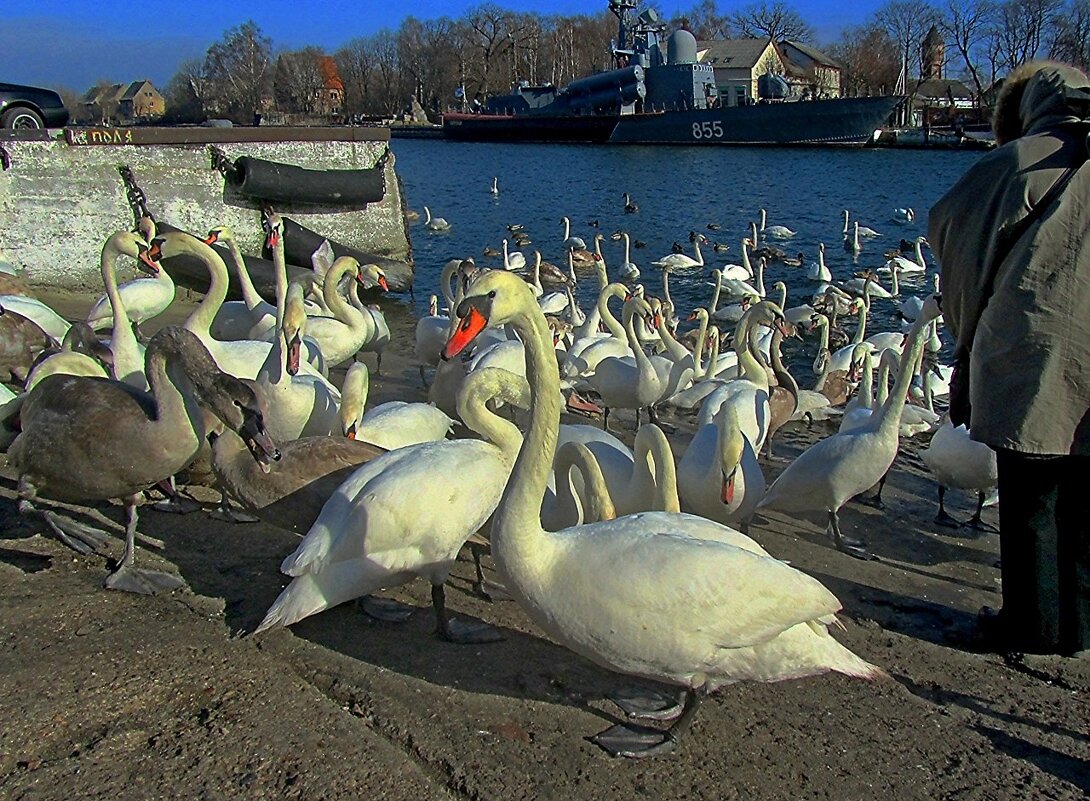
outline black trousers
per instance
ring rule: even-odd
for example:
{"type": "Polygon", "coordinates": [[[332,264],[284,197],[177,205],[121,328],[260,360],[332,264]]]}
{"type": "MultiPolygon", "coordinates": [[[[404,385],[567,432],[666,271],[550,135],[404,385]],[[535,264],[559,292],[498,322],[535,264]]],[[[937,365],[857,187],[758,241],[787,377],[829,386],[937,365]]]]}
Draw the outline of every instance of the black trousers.
{"type": "Polygon", "coordinates": [[[1076,456],[1038,457],[1002,449],[997,451],[1000,503],[1003,627],[1009,645],[1026,652],[1067,654],[1090,649],[1090,540],[1087,517],[1090,510],[1090,488],[1086,480],[1090,457],[1076,456]]]}

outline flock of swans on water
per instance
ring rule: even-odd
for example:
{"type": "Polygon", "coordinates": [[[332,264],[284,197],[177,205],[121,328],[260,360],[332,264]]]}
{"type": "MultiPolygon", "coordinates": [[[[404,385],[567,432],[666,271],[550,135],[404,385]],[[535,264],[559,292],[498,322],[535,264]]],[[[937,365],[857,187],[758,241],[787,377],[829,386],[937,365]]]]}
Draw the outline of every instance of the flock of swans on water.
{"type": "MultiPolygon", "coordinates": [[[[256,630],[286,626],[348,600],[361,599],[368,615],[403,620],[406,609],[370,594],[423,576],[430,582],[439,637],[474,644],[499,638],[493,628],[450,618],[443,587],[463,544],[483,532],[507,594],[554,640],[610,670],[678,687],[677,701],[648,694],[618,700],[630,717],[674,721],[665,729],[616,724],[593,739],[612,755],[645,756],[673,750],[707,692],[738,680],[775,681],[835,671],[865,679],[885,675],[828,634],[841,604],[821,583],[766,552],[749,534],[750,519],[761,510],[825,512],[836,548],[867,559],[866,545],[842,533],[837,514],[847,501],[881,482],[895,459],[901,436],[933,432],[924,459],[941,485],[988,493],[995,485],[994,455],[934,413],[932,401],[948,378],[934,363],[940,312],[937,296],[899,299],[898,276],[926,271],[918,237],[912,257],[890,256],[891,290],[870,271],[854,286],[833,284],[820,252],[813,269],[793,260],[817,288],[812,303],[787,309],[784,281],[764,290],[769,260],[793,262],[766,239],[794,236],[785,226],[766,226],[765,214],[742,241],[742,263],[715,269],[711,299],[689,317],[698,324],[691,348],[677,338],[670,274],[704,269],[700,234],[690,236],[695,256],[674,252],[652,263],[663,275],[661,299],[632,284],[638,274],[624,233],[626,284],[610,281],[597,234],[590,250],[564,219],[565,270],[504,248],[494,254],[507,269],[482,269],[471,258],[447,263],[439,285],[449,307],[441,314],[436,296],[415,330],[420,368],[434,367],[427,403],[390,402],[365,411],[369,376],[359,351],[381,352],[391,335],[379,308],[361,303],[356,288],[386,287],[382,269],[319,250],[310,286],[287,282],[280,217],[269,213],[264,226],[277,271],[275,304],[256,292],[230,229],[213,228],[205,241],[177,231],[158,235],[152,222],[108,238],[100,259],[106,295],[82,323],[70,324],[49,307],[23,294],[0,295],[0,330],[12,375],[24,388],[1,399],[9,462],[19,475],[20,512],[41,516],[57,538],[81,553],[108,553],[105,533],[36,505],[39,495],[73,503],[121,498],[127,511],[125,552],[107,587],[149,593],[183,586],[178,576],[134,566],[136,529],[142,492],[156,485],[171,493],[175,476],[214,481],[225,495],[219,514],[236,517],[227,495],[255,516],[302,536],[280,568],[291,579],[256,630]],[[183,325],[163,328],[144,345],[135,331],[171,303],[175,289],[160,260],[184,253],[208,268],[211,288],[183,325]],[[809,447],[767,487],[757,456],[787,420],[842,417],[840,430],[809,447]],[[814,389],[802,390],[782,362],[779,345],[798,328],[820,332],[814,389]],[[655,416],[664,407],[697,410],[695,433],[677,461],[655,416]],[[908,330],[866,335],[867,311],[887,297],[900,305],[908,330]],[[572,295],[578,270],[592,270],[599,284],[598,304],[585,315],[572,295]],[[608,431],[608,410],[636,410],[634,450],[608,431]],[[560,424],[565,408],[604,408],[603,426],[560,424]],[[216,243],[229,246],[244,300],[225,303],[229,272],[216,243]],[[123,254],[152,276],[118,285],[114,265],[123,254]],[[859,317],[853,339],[836,348],[840,319],[859,317]],[[339,390],[328,378],[329,367],[351,363],[339,390]],[[732,346],[725,350],[718,326],[733,326],[732,346]],[[448,438],[456,420],[475,436],[448,438]],[[514,409],[528,411],[528,424],[520,431],[514,409]],[[609,308],[613,298],[623,302],[620,321],[609,308]]],[[[844,247],[855,249],[868,232],[845,219],[844,247]]],[[[451,226],[425,209],[427,230],[441,232],[451,226]]],[[[639,212],[626,195],[625,213],[639,212]]]]}

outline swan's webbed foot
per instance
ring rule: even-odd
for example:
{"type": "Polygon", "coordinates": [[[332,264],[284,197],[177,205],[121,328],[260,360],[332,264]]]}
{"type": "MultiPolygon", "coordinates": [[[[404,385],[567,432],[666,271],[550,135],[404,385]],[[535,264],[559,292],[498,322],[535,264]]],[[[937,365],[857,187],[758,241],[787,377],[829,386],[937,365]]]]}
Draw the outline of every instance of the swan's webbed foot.
{"type": "Polygon", "coordinates": [[[366,596],[358,600],[359,607],[370,617],[380,621],[392,623],[405,623],[415,612],[417,608],[390,599],[371,596],[366,596]]]}
{"type": "Polygon", "coordinates": [[[971,528],[978,531],[999,534],[999,528],[992,524],[984,522],[979,516],[974,515],[974,516],[964,523],[962,525],[968,528],[971,528]]]}
{"type": "Polygon", "coordinates": [[[79,522],[52,512],[35,509],[29,502],[23,501],[20,505],[20,511],[24,511],[24,503],[30,512],[37,512],[45,521],[59,541],[81,555],[89,555],[93,553],[102,556],[108,556],[107,544],[112,539],[108,533],[100,529],[79,522]]]}
{"type": "Polygon", "coordinates": [[[976,509],[972,517],[964,525],[979,531],[993,533],[999,533],[999,529],[994,525],[983,522],[981,518],[982,511],[988,497],[982,492],[978,494],[978,500],[976,509]]]}
{"type": "Polygon", "coordinates": [[[873,560],[873,556],[867,548],[865,541],[843,535],[840,529],[837,513],[834,511],[829,513],[828,531],[837,550],[841,552],[862,560],[873,560]]]}
{"type": "Polygon", "coordinates": [[[617,724],[589,738],[613,757],[641,758],[655,756],[673,752],[677,746],[677,740],[667,731],[644,727],[617,724]]]}
{"type": "Polygon", "coordinates": [[[618,724],[590,738],[592,742],[596,743],[611,755],[632,758],[641,758],[670,753],[675,750],[681,738],[689,728],[706,691],[704,687],[686,690],[683,711],[673,724],[665,731],[636,726],[629,726],[618,724]]]}
{"type": "Polygon", "coordinates": [[[879,494],[869,497],[857,497],[856,499],[858,503],[868,506],[881,511],[885,511],[886,507],[879,494]]]}
{"type": "Polygon", "coordinates": [[[190,498],[185,497],[175,492],[164,499],[153,504],[152,508],[158,511],[171,514],[186,515],[201,510],[202,506],[196,501],[190,498]]]}
{"type": "Polygon", "coordinates": [[[504,641],[505,637],[497,628],[481,622],[475,623],[464,622],[454,618],[448,618],[443,626],[437,627],[437,636],[443,641],[459,644],[480,644],[504,641]]]}
{"type": "Polygon", "coordinates": [[[145,595],[154,595],[186,587],[186,582],[180,577],[176,575],[159,571],[136,568],[132,564],[121,564],[117,570],[108,576],[105,582],[105,588],[145,595]]]}
{"type": "Polygon", "coordinates": [[[505,639],[498,629],[482,622],[472,623],[464,622],[448,617],[445,606],[445,595],[444,584],[432,585],[432,598],[436,619],[436,634],[441,640],[459,644],[477,644],[497,642],[505,639]]]}
{"type": "Polygon", "coordinates": [[[215,519],[234,524],[251,523],[260,522],[258,517],[240,509],[232,507],[225,499],[213,510],[208,514],[215,519]]]}
{"type": "Polygon", "coordinates": [[[633,685],[624,687],[606,696],[623,710],[628,718],[667,721],[675,720],[683,711],[683,694],[673,698],[648,688],[633,685]]]}
{"type": "Polygon", "coordinates": [[[949,515],[945,510],[941,508],[934,519],[934,522],[938,525],[949,528],[958,528],[965,524],[949,515]]]}

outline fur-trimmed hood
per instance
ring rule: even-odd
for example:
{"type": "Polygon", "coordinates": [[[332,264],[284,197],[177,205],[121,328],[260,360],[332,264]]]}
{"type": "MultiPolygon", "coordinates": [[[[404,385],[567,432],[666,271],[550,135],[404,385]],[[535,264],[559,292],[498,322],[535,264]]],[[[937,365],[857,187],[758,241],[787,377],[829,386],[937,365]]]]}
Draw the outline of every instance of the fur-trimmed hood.
{"type": "Polygon", "coordinates": [[[1073,89],[1090,89],[1090,78],[1073,66],[1051,61],[1032,61],[1018,67],[1007,76],[998,96],[993,117],[993,129],[998,145],[1003,145],[1028,133],[1079,119],[1081,115],[1070,107],[1068,92],[1073,89]]]}

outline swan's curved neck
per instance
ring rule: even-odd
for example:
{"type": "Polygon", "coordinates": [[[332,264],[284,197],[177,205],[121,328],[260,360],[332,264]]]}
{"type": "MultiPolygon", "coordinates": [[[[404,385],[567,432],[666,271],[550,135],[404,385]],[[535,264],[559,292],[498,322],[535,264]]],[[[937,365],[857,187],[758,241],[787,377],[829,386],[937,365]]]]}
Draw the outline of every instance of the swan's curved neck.
{"type": "Polygon", "coordinates": [[[706,363],[701,377],[706,380],[713,377],[718,360],[720,343],[720,335],[717,327],[713,326],[707,329],[712,333],[712,343],[709,350],[709,357],[706,363]]]}
{"type": "Polygon", "coordinates": [[[602,322],[613,337],[623,340],[627,339],[625,329],[608,308],[608,300],[613,297],[624,297],[627,291],[622,284],[609,284],[599,295],[597,306],[598,313],[602,322]]]}
{"type": "Polygon", "coordinates": [[[229,237],[226,242],[233,261],[240,286],[242,296],[247,309],[252,310],[264,301],[253,283],[247,268],[244,257],[237,243],[233,237],[229,237]]]}
{"type": "Polygon", "coordinates": [[[707,308],[708,316],[714,316],[716,312],[721,293],[722,285],[722,274],[720,270],[714,269],[714,289],[712,297],[707,308]]]}
{"type": "Polygon", "coordinates": [[[136,341],[116,279],[115,266],[121,254],[121,250],[111,238],[106,244],[101,252],[100,267],[106,294],[112,309],[113,321],[111,347],[116,348],[118,343],[129,344],[135,349],[136,341]]]}
{"type": "Polygon", "coordinates": [[[355,309],[348,302],[338,289],[340,281],[347,275],[357,269],[356,265],[351,261],[345,260],[335,267],[331,267],[324,280],[323,293],[323,298],[327,307],[337,320],[354,328],[364,323],[363,316],[355,309]]]}
{"type": "Polygon", "coordinates": [[[752,315],[746,315],[740,322],[735,335],[735,349],[737,356],[739,375],[761,387],[768,388],[768,375],[754,354],[759,327],[752,322],[752,315]]]}
{"type": "Polygon", "coordinates": [[[640,427],[634,442],[634,466],[629,493],[642,499],[655,499],[651,508],[669,512],[680,512],[675,461],[669,442],[662,430],[656,424],[648,424],[640,427]]]}
{"type": "MultiPolygon", "coordinates": [[[[876,408],[874,393],[873,358],[870,351],[863,354],[862,373],[857,391],[861,406],[872,409],[876,408]]],[[[883,375],[879,377],[882,384],[886,380],[883,375]]],[[[882,370],[886,369],[883,365],[882,370]]]]}
{"type": "Polygon", "coordinates": [[[843,231],[843,235],[846,237],[849,233],[850,229],[849,224],[849,212],[846,208],[843,213],[844,222],[843,231]]]}
{"type": "Polygon", "coordinates": [[[622,236],[624,241],[624,260],[626,264],[630,262],[630,236],[625,232],[622,236]]]}
{"type": "Polygon", "coordinates": [[[440,278],[440,289],[443,296],[448,305],[448,309],[454,310],[455,306],[454,293],[450,290],[451,282],[459,267],[459,263],[455,260],[450,262],[443,268],[440,278]]]}
{"type": "Polygon", "coordinates": [[[923,254],[921,242],[918,237],[915,243],[915,253],[916,261],[920,266],[922,268],[926,270],[926,265],[923,254]]]}
{"type": "Polygon", "coordinates": [[[766,296],[766,291],[764,281],[764,270],[765,260],[762,258],[758,260],[757,269],[757,288],[758,293],[762,298],[766,296]]]}
{"type": "Polygon", "coordinates": [[[787,390],[797,401],[799,388],[797,382],[783,363],[782,359],[781,346],[783,335],[778,328],[773,334],[770,346],[770,365],[779,385],[787,390]]]}
{"type": "Polygon", "coordinates": [[[921,314],[910,330],[907,343],[901,355],[898,365],[899,371],[888,399],[879,412],[879,426],[884,434],[891,428],[895,429],[899,424],[913,373],[911,367],[922,354],[927,332],[931,321],[921,314]]]}
{"type": "Polygon", "coordinates": [[[524,344],[527,373],[531,388],[530,423],[507,485],[494,515],[493,546],[507,570],[543,568],[542,560],[530,556],[541,552],[543,546],[539,514],[556,448],[561,408],[559,373],[549,328],[531,293],[527,291],[522,301],[520,313],[513,318],[511,324],[524,344]]]}
{"type": "Polygon", "coordinates": [[[858,326],[852,341],[853,345],[861,343],[864,340],[869,310],[869,293],[867,292],[870,282],[869,278],[864,289],[864,300],[858,313],[859,319],[858,326]]]}
{"type": "Polygon", "coordinates": [[[614,519],[616,515],[616,510],[606,484],[600,465],[589,449],[583,443],[571,441],[565,443],[557,450],[553,470],[556,477],[556,492],[558,505],[562,508],[576,507],[579,511],[579,518],[583,523],[614,519]],[[583,480],[585,503],[573,489],[570,472],[573,467],[579,470],[583,480]]]}
{"type": "Polygon", "coordinates": [[[741,244],[741,251],[742,265],[751,277],[753,274],[753,270],[750,258],[749,249],[749,241],[747,238],[743,238],[741,244]]]}
{"type": "Polygon", "coordinates": [[[485,440],[498,447],[508,463],[513,462],[523,441],[522,435],[516,425],[494,413],[487,406],[487,401],[496,398],[506,403],[523,404],[519,393],[509,386],[510,380],[502,381],[497,374],[496,378],[482,376],[470,386],[463,390],[463,395],[458,404],[459,414],[466,426],[485,440]]]}
{"type": "Polygon", "coordinates": [[[787,288],[785,282],[776,282],[780,292],[778,304],[781,309],[787,309],[787,288]]]}
{"type": "Polygon", "coordinates": [[[204,263],[210,274],[210,285],[202,301],[185,322],[184,327],[203,339],[211,339],[210,326],[216,314],[225,300],[228,286],[228,271],[221,257],[210,247],[190,236],[181,236],[178,240],[181,250],[197,257],[204,263]]]}

